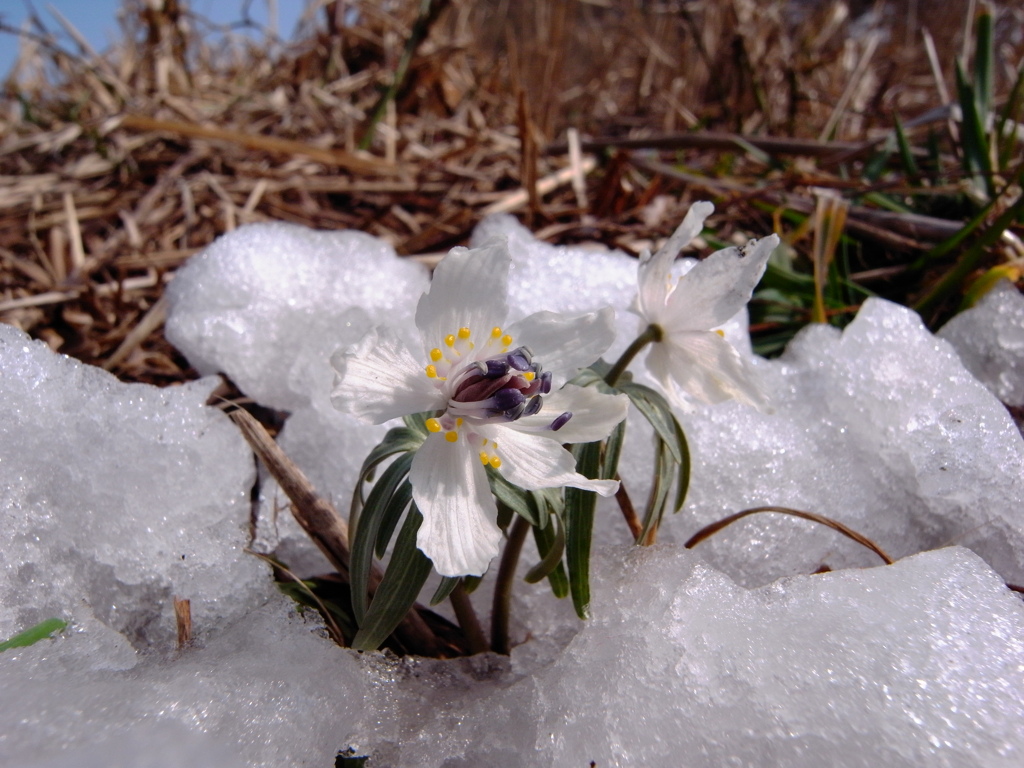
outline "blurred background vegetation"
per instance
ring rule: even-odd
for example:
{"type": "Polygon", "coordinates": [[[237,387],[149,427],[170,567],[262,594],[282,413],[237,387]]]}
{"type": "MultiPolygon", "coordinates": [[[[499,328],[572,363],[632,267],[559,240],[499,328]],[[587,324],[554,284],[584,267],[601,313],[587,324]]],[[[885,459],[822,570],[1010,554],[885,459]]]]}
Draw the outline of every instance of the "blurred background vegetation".
{"type": "Polygon", "coordinates": [[[308,5],[293,35],[286,39],[250,20],[243,5],[236,25],[214,25],[193,14],[184,0],[125,0],[119,42],[100,52],[60,21],[34,16],[23,30],[0,24],[0,40],[21,49],[0,97],[0,318],[59,350],[132,380],[164,384],[195,377],[185,361],[162,337],[163,289],[179,265],[218,236],[250,221],[285,220],[323,229],[357,228],[386,239],[401,253],[431,263],[491,212],[512,212],[554,244],[596,241],[635,254],[671,233],[692,201],[711,198],[718,207],[707,236],[709,249],[778,231],[784,241],[751,305],[757,351],[776,354],[798,329],[811,322],[846,323],[867,296],[878,295],[916,308],[932,329],[969,305],[1001,276],[1020,283],[1024,262],[1021,183],[1024,166],[1024,10],[1016,2],[990,5],[974,0],[494,0],[324,0],[308,5]]]}

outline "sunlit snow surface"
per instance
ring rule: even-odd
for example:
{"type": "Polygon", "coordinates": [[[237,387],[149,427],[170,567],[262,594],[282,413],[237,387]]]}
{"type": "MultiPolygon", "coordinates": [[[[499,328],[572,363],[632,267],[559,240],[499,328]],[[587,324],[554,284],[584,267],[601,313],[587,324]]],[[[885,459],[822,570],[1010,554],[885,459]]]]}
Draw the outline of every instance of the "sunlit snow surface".
{"type": "MultiPolygon", "coordinates": [[[[371,754],[370,766],[878,766],[1016,766],[1024,763],[1024,607],[1002,582],[1024,582],[1024,443],[1004,407],[910,311],[873,300],[843,333],[822,327],[803,331],[781,359],[757,364],[773,402],[770,414],[728,403],[682,416],[695,461],[687,508],[666,522],[654,549],[626,547],[626,530],[613,503],[599,506],[591,620],[583,624],[540,586],[517,585],[514,627],[520,641],[510,660],[491,656],[458,661],[399,660],[337,649],[278,596],[260,561],[245,553],[256,514],[257,544],[314,573],[323,563],[290,524],[278,491],[265,479],[253,510],[253,460],[229,421],[205,403],[213,380],[165,390],[119,383],[107,374],[59,356],[6,325],[0,331],[0,640],[52,615],[73,621],[60,638],[0,654],[0,764],[34,766],[332,766],[338,749],[371,754]],[[832,515],[868,535],[901,561],[891,568],[828,529],[770,514],[747,519],[688,552],[680,544],[699,527],[732,511],[769,503],[832,515]],[[174,651],[172,597],[191,598],[197,635],[195,647],[174,651]]],[[[203,374],[223,372],[262,404],[292,413],[280,441],[317,485],[345,509],[355,471],[383,429],[364,426],[330,409],[328,355],[378,322],[392,324],[414,341],[413,311],[428,274],[378,241],[356,233],[314,233],[289,225],[254,225],[227,235],[177,273],[167,334],[203,374]]],[[[509,217],[484,222],[475,238],[507,234],[515,256],[510,293],[514,317],[545,309],[579,313],[608,304],[619,310],[620,350],[638,327],[628,312],[637,262],[625,255],[541,244],[509,217]]],[[[1008,402],[1021,387],[1019,361],[1024,312],[1019,295],[1002,288],[942,332],[977,376],[1008,402]]],[[[631,421],[625,485],[642,502],[645,425],[631,421]]],[[[741,344],[745,317],[729,322],[725,332],[741,344]]],[[[486,581],[476,607],[486,614],[486,581]]]]}

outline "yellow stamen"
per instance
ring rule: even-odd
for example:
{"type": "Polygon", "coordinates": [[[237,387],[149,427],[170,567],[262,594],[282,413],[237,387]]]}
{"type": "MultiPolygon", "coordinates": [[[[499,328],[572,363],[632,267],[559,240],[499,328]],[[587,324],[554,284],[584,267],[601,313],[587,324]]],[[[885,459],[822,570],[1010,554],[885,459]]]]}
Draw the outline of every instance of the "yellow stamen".
{"type": "Polygon", "coordinates": [[[471,335],[471,330],[467,327],[461,327],[458,332],[458,337],[461,339],[468,339],[471,335]]]}
{"type": "Polygon", "coordinates": [[[492,329],[491,333],[491,337],[495,339],[499,338],[502,334],[502,329],[496,326],[492,329]]]}
{"type": "Polygon", "coordinates": [[[490,458],[489,463],[494,469],[499,469],[502,463],[499,457],[495,455],[490,458]]]}
{"type": "Polygon", "coordinates": [[[440,361],[443,355],[441,350],[438,348],[434,348],[430,350],[430,359],[434,362],[440,361]]]}
{"type": "Polygon", "coordinates": [[[433,365],[427,365],[425,369],[428,378],[436,378],[437,374],[436,367],[433,365]]]}
{"type": "Polygon", "coordinates": [[[445,433],[445,440],[451,443],[455,443],[458,439],[458,433],[455,431],[449,431],[445,433]]]}
{"type": "Polygon", "coordinates": [[[434,433],[440,432],[442,427],[438,419],[434,418],[429,418],[425,423],[427,428],[429,432],[434,433]]]}
{"type": "Polygon", "coordinates": [[[536,375],[531,371],[526,371],[521,374],[523,378],[527,381],[533,381],[536,375]]]}
{"type": "Polygon", "coordinates": [[[489,462],[489,456],[486,452],[482,451],[479,454],[482,464],[487,465],[489,462]]]}
{"type": "Polygon", "coordinates": [[[721,337],[724,338],[725,334],[724,330],[720,329],[718,329],[714,331],[717,334],[721,337]]]}
{"type": "Polygon", "coordinates": [[[457,427],[461,427],[463,423],[463,418],[459,417],[456,418],[456,423],[457,427]]]}
{"type": "Polygon", "coordinates": [[[455,342],[455,335],[451,334],[445,336],[444,341],[445,345],[449,347],[453,346],[455,342]]]}
{"type": "Polygon", "coordinates": [[[510,346],[513,342],[513,338],[507,334],[501,338],[501,343],[506,346],[510,346]]]}

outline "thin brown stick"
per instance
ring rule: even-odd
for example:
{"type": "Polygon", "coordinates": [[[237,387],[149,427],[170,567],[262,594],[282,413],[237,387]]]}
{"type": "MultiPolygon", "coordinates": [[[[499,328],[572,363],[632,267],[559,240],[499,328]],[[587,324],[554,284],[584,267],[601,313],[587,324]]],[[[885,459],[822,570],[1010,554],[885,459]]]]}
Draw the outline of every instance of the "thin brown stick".
{"type": "Polygon", "coordinates": [[[887,564],[893,564],[894,560],[876,544],[866,537],[841,523],[826,516],[790,508],[775,506],[763,506],[744,510],[730,515],[704,527],[696,533],[683,545],[687,548],[692,548],[707,538],[735,522],[743,518],[754,514],[770,512],[793,516],[821,524],[833,529],[874,552],[887,564]]]}
{"type": "Polygon", "coordinates": [[[173,605],[175,614],[177,630],[177,646],[179,651],[190,644],[192,640],[192,622],[191,615],[190,600],[173,597],[173,605]]]}
{"type": "MultiPolygon", "coordinates": [[[[237,408],[228,415],[239,427],[250,446],[290,500],[293,516],[345,580],[349,580],[350,549],[347,523],[328,501],[319,496],[310,481],[280,448],[259,422],[247,412],[237,408]]],[[[422,655],[439,656],[444,646],[415,608],[408,612],[395,632],[405,647],[414,649],[422,655]]],[[[375,565],[370,572],[370,592],[378,586],[383,576],[375,565]]]]}
{"type": "Polygon", "coordinates": [[[638,542],[643,532],[643,526],[636,512],[630,497],[621,479],[617,475],[616,477],[619,481],[619,486],[615,494],[615,498],[618,504],[626,523],[635,542],[638,542]]]}
{"type": "Polygon", "coordinates": [[[356,173],[386,175],[396,174],[399,169],[381,160],[360,157],[343,150],[321,148],[302,142],[274,137],[248,134],[233,130],[176,121],[159,120],[139,115],[128,114],[121,121],[121,127],[132,130],[167,132],[189,137],[224,141],[239,145],[248,149],[259,150],[282,155],[302,155],[324,163],[341,167],[356,173]]]}

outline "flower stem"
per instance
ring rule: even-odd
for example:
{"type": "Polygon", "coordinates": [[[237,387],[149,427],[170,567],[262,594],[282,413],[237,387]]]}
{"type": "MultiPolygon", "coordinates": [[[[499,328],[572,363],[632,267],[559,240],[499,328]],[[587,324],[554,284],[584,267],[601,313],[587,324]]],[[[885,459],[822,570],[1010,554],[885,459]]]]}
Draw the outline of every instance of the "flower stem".
{"type": "Polygon", "coordinates": [[[512,587],[516,569],[530,524],[525,518],[515,515],[501,559],[495,586],[492,611],[491,648],[495,653],[510,655],[509,625],[512,587]]]}
{"type": "Polygon", "coordinates": [[[605,377],[605,382],[610,386],[614,386],[630,364],[635,356],[648,344],[661,341],[663,337],[663,331],[661,327],[655,324],[650,324],[629,346],[605,377]]]}
{"type": "Polygon", "coordinates": [[[486,652],[489,646],[469,597],[461,580],[450,594],[449,598],[459,624],[462,629],[467,641],[470,653],[474,654],[486,652]]]}
{"type": "Polygon", "coordinates": [[[627,525],[633,537],[634,541],[638,543],[643,531],[643,527],[637,515],[631,500],[620,477],[616,474],[616,479],[618,479],[620,484],[615,496],[627,525]]]}

